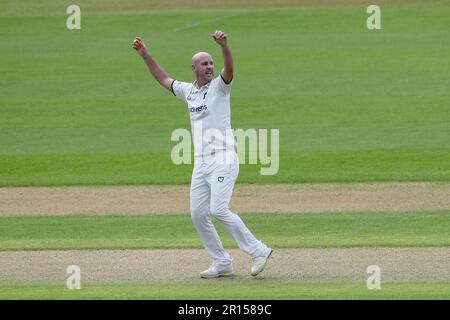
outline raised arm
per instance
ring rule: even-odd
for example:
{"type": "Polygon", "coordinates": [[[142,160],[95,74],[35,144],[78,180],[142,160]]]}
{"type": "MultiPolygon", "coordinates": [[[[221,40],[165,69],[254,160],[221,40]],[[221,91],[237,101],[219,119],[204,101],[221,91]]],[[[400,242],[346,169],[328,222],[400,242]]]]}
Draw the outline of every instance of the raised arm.
{"type": "Polygon", "coordinates": [[[232,55],[229,47],[228,46],[227,39],[227,35],[223,32],[219,30],[212,35],[212,36],[216,43],[217,43],[221,46],[224,62],[224,66],[221,72],[222,77],[227,84],[230,83],[233,77],[233,68],[234,68],[232,55]]]}
{"type": "Polygon", "coordinates": [[[168,76],[162,67],[159,66],[154,59],[150,54],[147,49],[144,42],[140,37],[136,37],[133,43],[133,47],[136,51],[144,60],[150,71],[156,80],[164,87],[168,90],[172,91],[171,87],[173,80],[172,78],[168,76]]]}

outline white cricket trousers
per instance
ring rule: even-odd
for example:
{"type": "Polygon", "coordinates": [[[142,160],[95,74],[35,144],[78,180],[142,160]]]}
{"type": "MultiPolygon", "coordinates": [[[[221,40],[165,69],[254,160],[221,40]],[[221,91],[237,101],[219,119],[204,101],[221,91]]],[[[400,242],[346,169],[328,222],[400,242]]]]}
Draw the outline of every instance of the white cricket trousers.
{"type": "Polygon", "coordinates": [[[229,210],[229,204],[233,190],[239,171],[239,160],[231,164],[223,164],[199,162],[195,163],[192,177],[190,195],[190,202],[191,218],[207,252],[212,258],[214,263],[218,265],[229,265],[232,261],[231,257],[224,249],[220,238],[211,220],[212,216],[230,233],[237,243],[240,249],[253,257],[261,256],[267,251],[267,247],[253,236],[239,216],[229,210]]]}

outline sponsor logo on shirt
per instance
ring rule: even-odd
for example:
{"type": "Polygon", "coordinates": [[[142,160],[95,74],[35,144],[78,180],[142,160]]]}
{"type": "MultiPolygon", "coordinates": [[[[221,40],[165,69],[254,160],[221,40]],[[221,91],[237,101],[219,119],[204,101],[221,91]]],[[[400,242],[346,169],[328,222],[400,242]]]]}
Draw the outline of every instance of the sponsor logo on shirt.
{"type": "Polygon", "coordinates": [[[206,105],[202,105],[198,107],[197,108],[193,107],[190,108],[190,112],[200,112],[204,110],[207,110],[207,106],[206,105]]]}

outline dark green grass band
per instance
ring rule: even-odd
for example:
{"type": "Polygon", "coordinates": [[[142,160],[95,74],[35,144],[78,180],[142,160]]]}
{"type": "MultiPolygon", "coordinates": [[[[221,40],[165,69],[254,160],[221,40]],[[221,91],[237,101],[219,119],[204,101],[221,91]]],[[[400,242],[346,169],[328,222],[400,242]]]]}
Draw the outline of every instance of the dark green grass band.
{"type": "Polygon", "coordinates": [[[171,283],[167,284],[125,285],[82,285],[80,290],[69,290],[63,285],[8,286],[0,286],[0,299],[166,299],[205,299],[209,300],[244,299],[258,300],[269,299],[273,300],[280,299],[450,299],[450,283],[382,283],[380,290],[369,290],[364,283],[359,284],[349,283],[276,283],[261,280],[251,284],[242,284],[238,283],[228,284],[222,282],[205,280],[205,284],[175,284],[171,283]]]}
{"type": "MultiPolygon", "coordinates": [[[[291,151],[280,150],[279,172],[275,175],[264,176],[260,174],[261,165],[241,164],[238,182],[243,183],[293,183],[316,182],[352,182],[401,181],[450,181],[450,150],[429,150],[362,150],[308,151],[296,153],[291,151]]],[[[0,186],[53,186],[76,185],[134,185],[157,184],[190,184],[193,165],[173,165],[170,158],[170,148],[165,154],[119,155],[74,155],[56,156],[52,155],[26,156],[0,156],[0,186]]]]}
{"type": "MultiPolygon", "coordinates": [[[[242,214],[241,217],[256,237],[276,248],[325,248],[372,247],[399,247],[450,246],[450,211],[439,211],[437,212],[412,212],[400,213],[378,212],[318,213],[292,214],[272,214],[268,213],[242,214]]],[[[124,249],[157,248],[169,249],[184,248],[203,248],[200,240],[192,224],[189,214],[177,215],[163,214],[165,215],[111,215],[45,216],[41,217],[31,216],[20,216],[0,217],[0,250],[39,250],[62,249],[124,249]]],[[[236,247],[236,242],[218,225],[225,247],[236,247]]]]}

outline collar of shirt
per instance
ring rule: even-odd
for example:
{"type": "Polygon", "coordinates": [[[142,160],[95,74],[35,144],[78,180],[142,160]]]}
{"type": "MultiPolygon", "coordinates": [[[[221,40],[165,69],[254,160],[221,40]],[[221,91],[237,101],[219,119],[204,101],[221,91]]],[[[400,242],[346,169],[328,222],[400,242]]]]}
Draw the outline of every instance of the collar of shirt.
{"type": "Polygon", "coordinates": [[[192,82],[193,86],[194,89],[192,93],[196,93],[203,90],[204,89],[208,89],[210,84],[210,82],[206,84],[200,88],[197,88],[196,86],[197,80],[196,79],[193,83],[192,82]]]}

